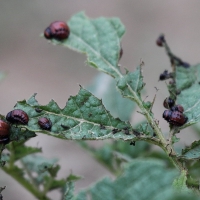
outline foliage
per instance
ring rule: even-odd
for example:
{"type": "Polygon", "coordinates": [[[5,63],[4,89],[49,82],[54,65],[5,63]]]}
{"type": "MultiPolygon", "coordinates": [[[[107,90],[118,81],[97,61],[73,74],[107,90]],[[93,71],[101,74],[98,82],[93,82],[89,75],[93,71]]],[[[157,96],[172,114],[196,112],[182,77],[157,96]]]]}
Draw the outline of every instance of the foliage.
{"type": "MultiPolygon", "coordinates": [[[[185,108],[181,115],[188,117],[187,122],[181,126],[170,125],[170,130],[167,136],[160,129],[159,124],[152,111],[153,102],[146,102],[142,100],[141,94],[145,86],[142,73],[143,63],[139,63],[133,72],[122,73],[119,65],[121,46],[121,39],[126,29],[118,18],[104,18],[90,19],[82,12],[73,16],[68,22],[70,29],[70,37],[60,41],[53,39],[49,42],[53,44],[62,46],[87,55],[87,63],[91,66],[113,78],[100,74],[91,86],[86,89],[81,86],[77,95],[69,97],[64,108],[62,110],[53,99],[46,105],[41,105],[36,99],[36,93],[27,100],[18,101],[14,108],[24,110],[29,116],[28,125],[11,125],[9,140],[8,144],[1,143],[1,154],[0,161],[3,170],[16,180],[34,195],[37,199],[50,199],[48,192],[58,188],[61,192],[61,198],[67,200],[102,199],[168,199],[172,200],[179,199],[199,199],[198,193],[200,173],[199,174],[200,141],[195,141],[189,146],[183,149],[181,153],[177,152],[173,143],[178,143],[177,132],[200,121],[200,89],[199,85],[200,77],[200,64],[191,66],[173,54],[170,49],[163,35],[159,44],[165,48],[170,60],[172,67],[167,85],[169,96],[185,108]],[[41,153],[41,148],[27,147],[25,142],[35,136],[37,131],[55,137],[68,140],[77,140],[80,146],[86,150],[98,161],[116,176],[115,180],[105,178],[74,196],[74,182],[81,177],[71,174],[62,179],[55,179],[60,167],[57,163],[57,159],[47,159],[35,153],[41,153]],[[131,124],[130,120],[137,104],[141,113],[146,119],[138,124],[131,124]],[[51,130],[44,130],[37,124],[40,117],[47,117],[52,124],[51,130]],[[99,148],[91,147],[85,140],[104,140],[111,139],[112,141],[99,148]],[[152,144],[162,148],[163,152],[155,150],[152,144]]],[[[0,116],[0,119],[6,120],[4,116],[0,116]]],[[[196,127],[198,133],[200,128],[196,127]]]]}

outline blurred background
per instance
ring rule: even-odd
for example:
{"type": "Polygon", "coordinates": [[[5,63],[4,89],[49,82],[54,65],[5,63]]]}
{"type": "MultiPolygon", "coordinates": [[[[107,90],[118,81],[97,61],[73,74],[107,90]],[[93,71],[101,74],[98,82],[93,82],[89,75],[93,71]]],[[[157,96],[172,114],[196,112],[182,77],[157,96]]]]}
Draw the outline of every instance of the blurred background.
{"type": "MultiPolygon", "coordinates": [[[[131,71],[133,71],[142,59],[145,64],[143,69],[144,73],[144,81],[146,84],[146,92],[144,98],[148,95],[147,101],[151,101],[156,93],[155,86],[159,89],[153,110],[155,114],[155,118],[159,119],[161,128],[165,131],[168,131],[168,125],[162,118],[162,114],[164,110],[162,105],[163,101],[168,95],[165,82],[158,82],[159,74],[166,69],[170,69],[170,65],[169,60],[165,53],[164,49],[156,46],[155,41],[160,33],[164,33],[169,44],[173,52],[187,62],[194,64],[200,62],[199,54],[200,50],[199,36],[200,34],[200,23],[199,25],[200,14],[199,9],[200,5],[200,1],[172,0],[165,1],[153,0],[149,1],[143,0],[103,0],[99,1],[79,0],[68,1],[60,0],[11,0],[0,2],[0,71],[6,72],[6,77],[0,84],[1,103],[0,106],[0,114],[5,115],[11,110],[17,101],[29,98],[34,93],[38,93],[37,98],[40,104],[46,104],[53,98],[62,109],[70,95],[76,95],[79,89],[79,83],[84,87],[90,84],[93,79],[98,73],[95,69],[91,68],[85,64],[86,58],[85,56],[59,46],[54,46],[48,43],[45,39],[39,36],[52,21],[59,20],[68,21],[71,16],[80,11],[85,11],[86,15],[92,18],[96,18],[102,16],[111,17],[115,16],[120,18],[126,28],[126,33],[122,40],[122,45],[124,52],[120,64],[131,71]]],[[[99,165],[89,154],[81,149],[76,143],[69,141],[63,141],[46,135],[38,134],[38,137],[31,139],[27,144],[33,146],[37,146],[42,147],[44,154],[47,158],[55,157],[59,158],[59,164],[62,166],[58,178],[64,177],[72,172],[85,178],[76,183],[76,191],[86,187],[98,180],[107,175],[112,176],[104,167],[99,165]]],[[[2,171],[0,171],[0,186],[8,186],[3,192],[4,199],[8,200],[17,199],[26,199],[35,200],[35,198],[10,177],[2,171]]],[[[196,135],[192,136],[192,130],[188,128],[178,135],[185,145],[190,144],[194,139],[196,135]]],[[[142,116],[137,115],[133,116],[132,123],[142,116]]],[[[102,142],[91,142],[95,145],[100,145],[102,142]]],[[[52,193],[52,197],[56,198],[56,194],[52,193]]]]}

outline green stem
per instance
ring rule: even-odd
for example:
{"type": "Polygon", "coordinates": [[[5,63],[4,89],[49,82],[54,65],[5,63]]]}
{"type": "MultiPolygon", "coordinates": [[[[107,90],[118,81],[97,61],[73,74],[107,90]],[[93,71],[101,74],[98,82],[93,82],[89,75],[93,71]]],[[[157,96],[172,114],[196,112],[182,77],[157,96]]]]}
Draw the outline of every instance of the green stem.
{"type": "Polygon", "coordinates": [[[6,167],[4,167],[1,169],[13,178],[25,188],[38,199],[43,200],[50,200],[50,199],[33,186],[33,185],[23,178],[22,177],[21,175],[16,173],[14,169],[6,167]]]}
{"type": "Polygon", "coordinates": [[[23,168],[24,170],[24,172],[25,170],[32,184],[35,189],[39,190],[38,185],[32,175],[30,171],[26,166],[22,160],[20,160],[23,168]]]}
{"type": "Polygon", "coordinates": [[[133,97],[132,96],[131,100],[135,101],[145,117],[157,136],[160,141],[160,143],[156,145],[160,146],[169,157],[169,158],[173,164],[174,164],[177,169],[181,171],[184,170],[182,164],[177,158],[176,152],[174,150],[172,145],[166,141],[160,128],[157,123],[156,123],[154,119],[150,114],[148,110],[144,108],[143,103],[136,93],[132,90],[131,86],[127,83],[129,90],[131,93],[133,97]]]}

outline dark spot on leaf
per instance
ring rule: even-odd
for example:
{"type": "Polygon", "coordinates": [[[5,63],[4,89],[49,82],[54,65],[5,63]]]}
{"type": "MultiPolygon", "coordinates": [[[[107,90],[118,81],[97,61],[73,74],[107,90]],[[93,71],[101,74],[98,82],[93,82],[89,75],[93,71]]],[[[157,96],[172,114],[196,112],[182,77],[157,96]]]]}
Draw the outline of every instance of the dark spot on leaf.
{"type": "Polygon", "coordinates": [[[43,110],[39,108],[35,108],[35,111],[39,113],[43,112],[41,111],[43,110]]]}
{"type": "Polygon", "coordinates": [[[105,126],[101,124],[100,125],[100,129],[105,129],[105,126]]]}
{"type": "Polygon", "coordinates": [[[68,130],[69,128],[70,130],[70,127],[65,125],[61,124],[61,127],[68,130]]]}
{"type": "Polygon", "coordinates": [[[131,141],[130,144],[131,145],[135,146],[136,142],[135,141],[131,141]]]}
{"type": "Polygon", "coordinates": [[[135,130],[133,130],[133,134],[136,136],[140,136],[141,133],[135,130]]]}
{"type": "Polygon", "coordinates": [[[86,135],[84,135],[82,139],[86,139],[86,135]]]}
{"type": "Polygon", "coordinates": [[[113,129],[112,132],[114,134],[120,131],[119,129],[113,129]]]}

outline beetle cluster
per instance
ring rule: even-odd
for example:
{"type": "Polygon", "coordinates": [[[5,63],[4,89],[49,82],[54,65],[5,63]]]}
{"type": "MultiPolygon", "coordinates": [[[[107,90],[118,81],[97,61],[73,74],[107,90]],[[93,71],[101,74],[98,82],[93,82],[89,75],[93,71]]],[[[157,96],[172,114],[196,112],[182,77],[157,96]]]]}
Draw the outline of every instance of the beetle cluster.
{"type": "MultiPolygon", "coordinates": [[[[27,125],[29,121],[29,118],[27,113],[20,109],[16,109],[11,111],[6,115],[6,120],[4,120],[0,119],[0,144],[2,143],[7,144],[5,143],[9,142],[10,128],[10,124],[18,124],[27,125]]],[[[38,121],[38,125],[39,125],[41,129],[46,130],[51,130],[52,125],[51,120],[45,117],[40,117],[38,121]]]]}
{"type": "Polygon", "coordinates": [[[183,114],[184,110],[184,108],[180,105],[175,105],[175,104],[174,100],[169,97],[165,99],[163,103],[164,107],[168,109],[169,110],[165,110],[163,114],[163,117],[169,124],[177,126],[181,126],[185,124],[187,122],[188,118],[183,114]]]}

